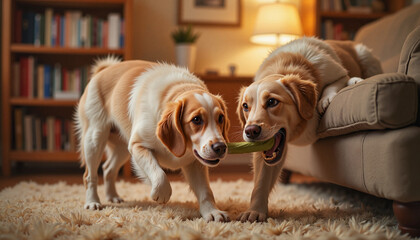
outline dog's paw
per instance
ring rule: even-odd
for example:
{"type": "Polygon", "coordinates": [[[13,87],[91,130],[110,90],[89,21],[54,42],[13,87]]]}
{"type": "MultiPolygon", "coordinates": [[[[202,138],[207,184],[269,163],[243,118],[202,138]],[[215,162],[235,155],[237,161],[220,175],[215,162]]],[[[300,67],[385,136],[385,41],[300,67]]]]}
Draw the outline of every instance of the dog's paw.
{"type": "Polygon", "coordinates": [[[230,219],[227,213],[223,211],[217,210],[219,209],[215,209],[213,210],[208,212],[204,214],[203,213],[203,217],[206,221],[211,222],[209,221],[222,222],[229,222],[230,220],[230,219]]]}
{"type": "Polygon", "coordinates": [[[237,217],[238,222],[239,221],[244,222],[262,222],[266,221],[267,217],[267,213],[260,212],[256,211],[247,211],[242,213],[237,217]]]}
{"type": "Polygon", "coordinates": [[[333,94],[326,96],[320,99],[318,103],[317,109],[320,114],[322,115],[326,110],[332,101],[336,94],[333,94]]]}
{"type": "Polygon", "coordinates": [[[108,196],[107,199],[109,202],[114,203],[121,203],[125,201],[117,195],[118,196],[108,196]]]}
{"type": "Polygon", "coordinates": [[[87,202],[84,206],[85,209],[92,210],[100,210],[102,209],[102,205],[98,202],[87,202]]]}
{"type": "Polygon", "coordinates": [[[364,79],[357,77],[353,77],[349,79],[347,83],[347,86],[355,85],[356,84],[364,80],[364,79]]]}
{"type": "Polygon", "coordinates": [[[154,185],[152,185],[151,196],[151,198],[158,203],[161,204],[167,203],[171,197],[172,191],[169,181],[165,178],[166,179],[162,181],[158,184],[154,185]]]}

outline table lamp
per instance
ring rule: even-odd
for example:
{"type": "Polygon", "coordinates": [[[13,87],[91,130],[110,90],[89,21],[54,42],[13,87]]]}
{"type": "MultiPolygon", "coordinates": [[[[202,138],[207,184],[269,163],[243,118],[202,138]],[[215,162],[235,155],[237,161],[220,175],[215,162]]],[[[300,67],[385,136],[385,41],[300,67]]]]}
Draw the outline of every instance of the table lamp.
{"type": "Polygon", "coordinates": [[[251,42],[258,44],[280,46],[300,37],[302,34],[302,26],[297,8],[294,4],[277,2],[275,3],[261,5],[258,11],[253,35],[251,37],[251,42]]]}

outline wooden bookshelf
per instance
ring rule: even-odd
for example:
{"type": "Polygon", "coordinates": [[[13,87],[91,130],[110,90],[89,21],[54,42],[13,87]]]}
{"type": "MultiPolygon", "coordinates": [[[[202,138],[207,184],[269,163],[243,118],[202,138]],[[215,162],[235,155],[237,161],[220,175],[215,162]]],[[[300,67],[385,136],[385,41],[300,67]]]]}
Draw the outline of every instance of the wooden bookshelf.
{"type": "Polygon", "coordinates": [[[389,13],[382,12],[378,13],[371,13],[367,14],[359,13],[339,12],[333,11],[326,11],[320,13],[320,17],[323,18],[342,19],[362,20],[363,19],[371,20],[375,20],[385,16],[389,13]]]}
{"type": "Polygon", "coordinates": [[[302,0],[302,21],[307,29],[315,29],[314,33],[310,31],[305,31],[305,34],[310,35],[314,35],[324,39],[326,38],[331,39],[326,35],[333,36],[332,40],[337,36],[343,40],[349,40],[353,39],[356,32],[364,25],[393,13],[405,7],[405,0],[383,0],[384,6],[384,10],[379,12],[373,10],[367,13],[357,12],[350,12],[347,10],[343,0],[338,1],[336,0],[316,0],[314,5],[313,0],[302,0]],[[338,3],[338,2],[342,3],[342,10],[338,11],[336,10],[326,9],[322,5],[324,1],[338,3]],[[341,26],[336,30],[336,26],[341,26]],[[335,34],[337,30],[339,33],[340,34],[335,34]],[[331,26],[333,32],[331,33],[331,26]],[[330,22],[327,25],[326,22],[330,22]],[[326,30],[327,27],[330,30],[326,30]]]}
{"type": "MultiPolygon", "coordinates": [[[[45,150],[27,151],[14,149],[14,109],[23,108],[29,112],[39,114],[43,117],[54,116],[71,120],[78,100],[62,100],[13,96],[13,90],[14,79],[13,63],[22,57],[33,56],[41,62],[54,63],[59,63],[64,67],[72,68],[76,66],[91,65],[97,58],[111,54],[118,56],[124,59],[132,59],[132,18],[133,0],[2,0],[2,85],[1,116],[2,142],[2,171],[4,176],[11,176],[13,163],[34,161],[41,162],[79,162],[78,154],[74,151],[65,151],[57,150],[49,151],[45,150]],[[107,14],[117,12],[124,21],[124,44],[120,47],[111,49],[106,46],[100,47],[87,47],[51,46],[28,44],[16,41],[15,33],[16,29],[15,16],[18,11],[32,11],[42,13],[49,7],[55,12],[62,14],[67,11],[80,11],[83,15],[88,14],[102,18],[106,18],[107,14]]],[[[130,170],[125,167],[124,173],[129,174],[130,170]]]]}
{"type": "Polygon", "coordinates": [[[77,100],[64,100],[48,99],[44,99],[24,98],[11,98],[10,101],[10,105],[13,106],[37,106],[42,107],[40,106],[53,107],[65,107],[65,106],[69,107],[73,107],[77,104],[77,100]]]}
{"type": "Polygon", "coordinates": [[[98,48],[94,47],[90,48],[81,48],[59,47],[49,47],[41,46],[37,47],[32,45],[24,44],[12,44],[10,50],[13,53],[36,54],[56,54],[54,55],[60,54],[83,55],[105,55],[109,54],[120,55],[124,55],[126,49],[116,49],[98,48]]]}
{"type": "Polygon", "coordinates": [[[11,151],[10,154],[10,158],[14,160],[15,161],[24,161],[28,162],[32,161],[39,162],[51,162],[55,161],[66,162],[73,162],[78,161],[79,157],[78,153],[74,152],[55,151],[51,152],[45,151],[35,151],[31,152],[19,151],[11,151]]]}

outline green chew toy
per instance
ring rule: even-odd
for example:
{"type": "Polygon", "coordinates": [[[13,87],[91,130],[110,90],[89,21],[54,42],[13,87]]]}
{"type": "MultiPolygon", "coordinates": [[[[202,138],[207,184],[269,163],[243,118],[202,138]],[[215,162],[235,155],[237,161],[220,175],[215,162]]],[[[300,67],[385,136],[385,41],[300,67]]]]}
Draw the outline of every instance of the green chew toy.
{"type": "Polygon", "coordinates": [[[254,152],[259,152],[267,150],[273,147],[273,146],[275,142],[275,138],[271,138],[271,139],[265,141],[257,142],[233,142],[227,143],[228,149],[228,153],[231,154],[238,154],[254,152]]]}

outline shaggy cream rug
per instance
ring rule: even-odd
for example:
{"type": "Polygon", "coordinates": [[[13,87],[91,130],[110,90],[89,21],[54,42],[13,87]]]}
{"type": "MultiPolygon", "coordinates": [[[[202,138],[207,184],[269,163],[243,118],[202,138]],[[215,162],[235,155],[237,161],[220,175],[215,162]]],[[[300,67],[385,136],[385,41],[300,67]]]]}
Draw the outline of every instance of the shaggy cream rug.
{"type": "MultiPolygon", "coordinates": [[[[108,204],[102,211],[91,211],[83,209],[85,191],[83,185],[68,185],[62,182],[51,185],[42,185],[32,182],[22,182],[14,187],[5,189],[0,194],[0,239],[329,239],[409,239],[408,235],[402,235],[397,228],[397,223],[392,213],[391,202],[325,183],[279,185],[270,196],[270,217],[266,223],[244,223],[233,221],[227,223],[207,222],[200,218],[196,201],[187,184],[183,182],[172,182],[173,195],[167,205],[156,205],[149,197],[150,186],[140,183],[118,182],[117,186],[120,194],[127,202],[120,204],[108,204]]],[[[218,206],[229,213],[231,219],[235,219],[241,211],[246,211],[253,186],[252,182],[239,180],[231,183],[219,180],[211,183],[218,206]]],[[[98,189],[102,200],[105,199],[103,185],[98,189]]]]}

